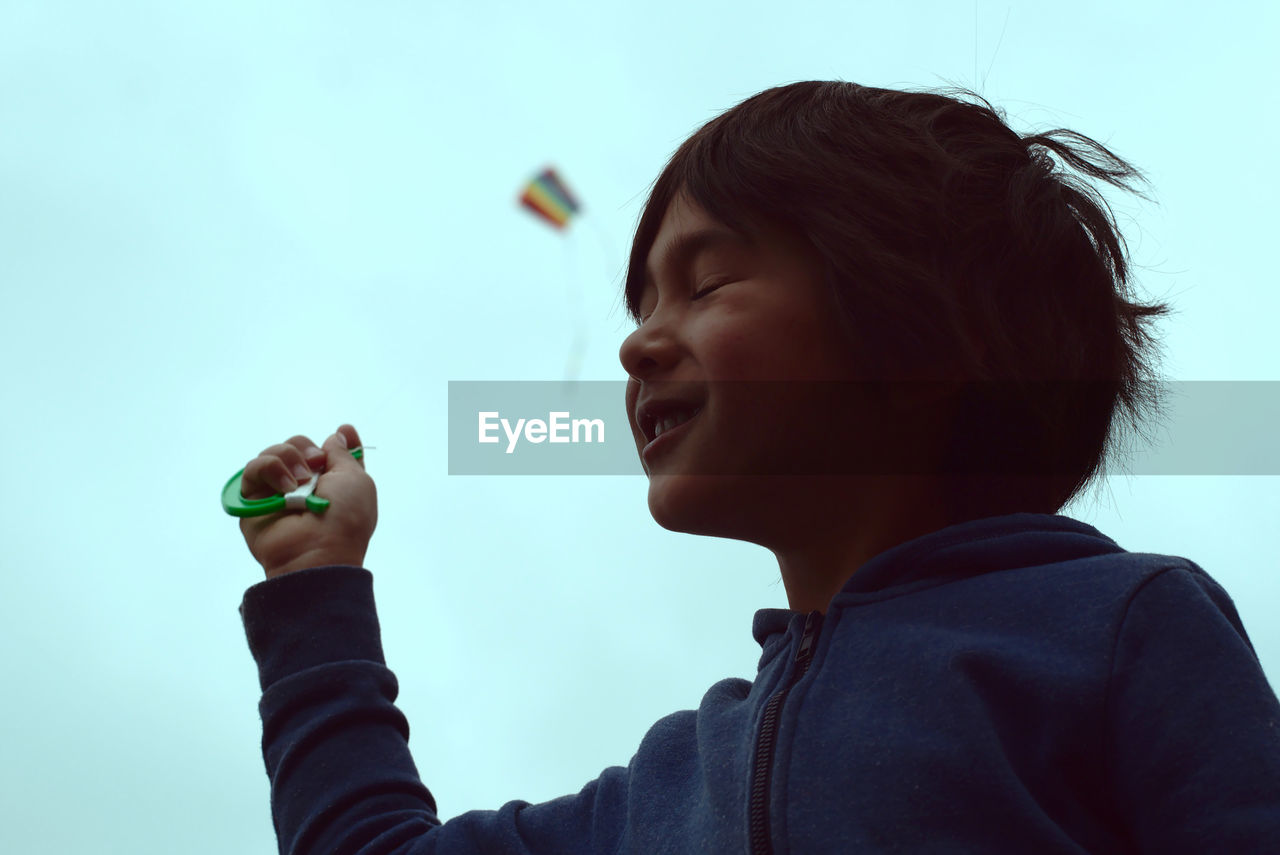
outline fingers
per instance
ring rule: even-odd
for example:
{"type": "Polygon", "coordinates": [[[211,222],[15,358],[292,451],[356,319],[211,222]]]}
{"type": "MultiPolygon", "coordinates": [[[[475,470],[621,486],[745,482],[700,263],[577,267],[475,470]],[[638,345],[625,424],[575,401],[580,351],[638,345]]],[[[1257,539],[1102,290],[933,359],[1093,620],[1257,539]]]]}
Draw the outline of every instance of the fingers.
{"type": "MultiPolygon", "coordinates": [[[[241,481],[241,493],[246,498],[260,498],[280,493],[288,493],[317,473],[332,467],[331,461],[350,459],[350,450],[361,446],[359,435],[353,426],[344,424],[319,447],[305,435],[297,435],[285,442],[267,448],[246,465],[241,481]]],[[[363,459],[358,464],[363,468],[363,459]]]]}
{"type": "Polygon", "coordinates": [[[279,493],[287,493],[308,480],[314,472],[323,467],[326,455],[307,437],[298,435],[286,442],[265,449],[245,467],[241,483],[241,493],[246,498],[259,498],[279,493]]]}
{"type": "Polygon", "coordinates": [[[326,455],[318,445],[305,436],[299,435],[289,439],[289,443],[300,450],[309,469],[315,471],[324,465],[326,455]]]}

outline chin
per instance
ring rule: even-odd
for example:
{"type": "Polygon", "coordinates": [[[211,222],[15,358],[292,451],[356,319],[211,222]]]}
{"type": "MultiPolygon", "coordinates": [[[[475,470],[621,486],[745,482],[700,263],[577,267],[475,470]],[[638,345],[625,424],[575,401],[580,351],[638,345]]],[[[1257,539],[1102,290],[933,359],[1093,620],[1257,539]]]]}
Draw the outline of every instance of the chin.
{"type": "Polygon", "coordinates": [[[729,476],[671,474],[651,476],[649,483],[648,504],[651,515],[658,524],[667,530],[689,534],[745,540],[753,540],[751,521],[756,515],[751,513],[751,493],[739,479],[729,476]]]}
{"type": "Polygon", "coordinates": [[[692,476],[685,474],[652,475],[649,480],[648,505],[652,516],[659,525],[671,531],[693,534],[716,534],[708,528],[714,528],[714,510],[723,510],[725,499],[714,496],[717,491],[716,478],[709,476],[692,476]]]}

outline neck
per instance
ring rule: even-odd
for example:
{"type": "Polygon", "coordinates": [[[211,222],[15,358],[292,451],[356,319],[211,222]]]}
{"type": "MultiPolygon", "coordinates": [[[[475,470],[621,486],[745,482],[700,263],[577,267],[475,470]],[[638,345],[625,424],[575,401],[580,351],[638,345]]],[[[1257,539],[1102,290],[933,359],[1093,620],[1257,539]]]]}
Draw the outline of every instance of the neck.
{"type": "Polygon", "coordinates": [[[807,491],[808,501],[792,503],[785,511],[783,530],[790,536],[768,546],[776,555],[791,610],[826,612],[831,600],[862,565],[885,550],[951,524],[933,478],[926,476],[859,478],[857,490],[849,490],[847,479],[827,479],[828,489],[807,491]]]}

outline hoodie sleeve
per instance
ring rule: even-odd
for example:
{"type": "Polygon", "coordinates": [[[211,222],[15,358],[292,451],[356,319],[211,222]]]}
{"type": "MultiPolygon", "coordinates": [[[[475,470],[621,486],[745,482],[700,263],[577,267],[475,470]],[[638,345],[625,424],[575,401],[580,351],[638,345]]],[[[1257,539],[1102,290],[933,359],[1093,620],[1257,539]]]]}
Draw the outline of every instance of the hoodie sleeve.
{"type": "Polygon", "coordinates": [[[441,824],[433,796],[420,779],[408,747],[409,729],[405,717],[394,704],[399,689],[394,674],[385,666],[369,571],[359,567],[335,566],[300,571],[257,584],[247,591],[240,609],[262,689],[263,753],[270,782],[272,816],[281,855],[348,853],[355,855],[477,855],[494,852],[524,855],[610,851],[618,814],[611,806],[626,804],[626,769],[613,766],[579,793],[536,805],[514,800],[498,810],[470,811],[441,824]]]}
{"type": "Polygon", "coordinates": [[[1280,852],[1280,703],[1268,682],[1231,599],[1217,583],[1198,568],[1170,568],[1152,576],[1133,593],[1118,631],[1107,703],[1108,757],[1117,805],[1138,852],[1165,855],[1222,852],[1244,855],[1280,852]]]}

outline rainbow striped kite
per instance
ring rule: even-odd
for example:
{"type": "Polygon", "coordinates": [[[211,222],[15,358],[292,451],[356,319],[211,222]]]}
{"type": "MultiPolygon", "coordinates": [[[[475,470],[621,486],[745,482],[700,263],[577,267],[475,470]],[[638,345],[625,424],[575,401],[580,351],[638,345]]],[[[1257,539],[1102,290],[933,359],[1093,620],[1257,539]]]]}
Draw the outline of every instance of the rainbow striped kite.
{"type": "Polygon", "coordinates": [[[548,167],[528,184],[519,199],[522,205],[558,229],[564,229],[572,216],[580,210],[580,206],[576,199],[561,180],[553,168],[548,167]]]}

